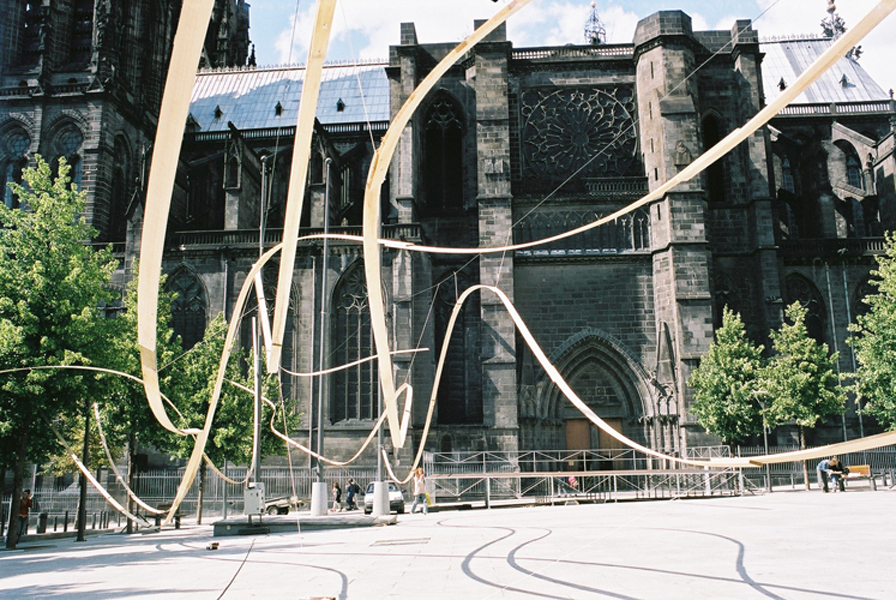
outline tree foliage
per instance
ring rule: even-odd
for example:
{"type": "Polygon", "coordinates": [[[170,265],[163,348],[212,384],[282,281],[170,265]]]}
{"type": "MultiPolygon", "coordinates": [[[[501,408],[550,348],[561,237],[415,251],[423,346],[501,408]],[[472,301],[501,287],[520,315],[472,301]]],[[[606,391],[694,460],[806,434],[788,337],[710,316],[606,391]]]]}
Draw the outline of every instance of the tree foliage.
{"type": "Polygon", "coordinates": [[[858,396],[867,400],[863,412],[873,415],[888,430],[896,430],[896,234],[889,233],[885,255],[878,258],[878,268],[872,272],[871,284],[877,288],[877,292],[862,299],[871,308],[866,314],[857,316],[856,323],[849,325],[854,336],[846,341],[854,348],[858,366],[854,379],[854,388],[858,396]]]}
{"type": "Polygon", "coordinates": [[[687,383],[694,389],[694,399],[691,409],[701,425],[709,432],[719,435],[729,444],[761,432],[762,422],[759,404],[755,393],[762,364],[761,358],[763,347],[753,344],[747,337],[741,316],[725,306],[722,326],[716,333],[716,338],[687,383]]]}
{"type": "MultiPolygon", "coordinates": [[[[229,361],[225,373],[225,380],[205,453],[219,466],[224,460],[239,464],[247,464],[251,459],[253,438],[254,404],[253,394],[233,384],[237,383],[250,390],[254,390],[254,377],[251,364],[246,367],[242,351],[236,351],[229,361]]],[[[201,427],[205,420],[223,350],[227,325],[220,313],[207,327],[203,340],[186,353],[174,366],[178,380],[176,388],[187,391],[179,400],[178,405],[188,427],[201,427]]],[[[285,450],[284,442],[275,436],[270,430],[272,411],[267,405],[262,404],[262,455],[284,454],[285,450]]],[[[262,392],[265,397],[279,404],[278,378],[264,374],[262,392]]],[[[173,449],[175,454],[186,457],[193,448],[193,439],[181,438],[173,449]]],[[[298,427],[298,417],[290,407],[286,407],[287,425],[291,431],[298,427]]],[[[277,420],[279,430],[283,431],[281,414],[277,420]]]]}
{"type": "MultiPolygon", "coordinates": [[[[35,167],[23,170],[24,185],[9,184],[23,208],[14,210],[0,204],[0,369],[51,367],[63,365],[102,365],[108,357],[109,324],[99,307],[113,301],[116,293],[109,286],[116,262],[108,249],[96,249],[86,243],[97,233],[82,216],[86,203],[86,194],[77,191],[68,178],[69,168],[64,159],[59,161],[58,174],[55,179],[48,163],[38,156],[35,167]]],[[[42,462],[56,449],[57,440],[45,421],[64,425],[59,416],[81,413],[87,399],[103,395],[101,379],[88,372],[56,369],[22,371],[0,375],[0,432],[3,447],[13,451],[15,474],[15,494],[21,493],[21,471],[27,458],[34,462],[42,462]]]]}
{"type": "Polygon", "coordinates": [[[796,302],[785,309],[786,322],[777,330],[770,333],[774,355],[765,368],[761,378],[761,386],[772,402],[765,410],[770,427],[795,421],[800,428],[814,428],[819,421],[829,416],[844,413],[846,394],[839,384],[837,368],[838,353],[829,353],[827,344],[819,343],[808,335],[805,321],[808,310],[796,302]]]}

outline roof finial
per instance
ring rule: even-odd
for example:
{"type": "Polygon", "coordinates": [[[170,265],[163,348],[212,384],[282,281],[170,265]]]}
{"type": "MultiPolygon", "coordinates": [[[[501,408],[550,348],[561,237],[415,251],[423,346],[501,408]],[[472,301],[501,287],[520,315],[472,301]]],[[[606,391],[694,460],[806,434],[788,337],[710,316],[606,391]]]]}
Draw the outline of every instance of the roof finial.
{"type": "MultiPolygon", "coordinates": [[[[824,36],[835,40],[842,36],[847,30],[845,20],[836,12],[837,8],[834,0],[828,0],[827,8],[826,10],[829,16],[820,23],[824,36]]],[[[848,59],[859,60],[863,51],[861,46],[853,46],[846,55],[848,59]]]]}
{"type": "Polygon", "coordinates": [[[599,17],[596,6],[597,4],[595,0],[591,1],[591,12],[585,26],[584,33],[586,43],[593,46],[600,45],[606,43],[606,29],[599,17]]]}

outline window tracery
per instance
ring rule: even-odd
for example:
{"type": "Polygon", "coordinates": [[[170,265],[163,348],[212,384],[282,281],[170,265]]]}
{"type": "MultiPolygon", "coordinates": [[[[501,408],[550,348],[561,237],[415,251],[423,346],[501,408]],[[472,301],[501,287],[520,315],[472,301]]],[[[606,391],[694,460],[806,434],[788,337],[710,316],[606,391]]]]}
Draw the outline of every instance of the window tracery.
{"type": "Polygon", "coordinates": [[[79,129],[73,125],[68,125],[56,135],[54,146],[55,152],[55,158],[53,162],[54,171],[58,171],[59,159],[64,156],[70,168],[69,177],[72,183],[80,188],[82,180],[82,162],[80,154],[84,139],[83,135],[79,129]]]}
{"type": "Polygon", "coordinates": [[[463,127],[458,106],[445,94],[440,94],[426,112],[424,130],[425,141],[424,148],[424,186],[427,204],[431,210],[442,211],[457,210],[463,208],[463,127]]]}
{"type": "MultiPolygon", "coordinates": [[[[334,292],[333,313],[331,324],[331,348],[327,354],[330,358],[327,366],[347,364],[372,355],[374,350],[367,294],[366,280],[362,269],[355,265],[341,278],[334,292]]],[[[331,417],[334,422],[350,420],[369,420],[375,417],[378,370],[376,361],[367,361],[350,368],[340,370],[333,374],[333,389],[331,395],[331,417]]]]}
{"type": "Polygon", "coordinates": [[[438,419],[439,424],[481,424],[483,419],[481,381],[478,370],[480,363],[480,327],[481,319],[479,294],[474,294],[466,300],[452,331],[448,332],[447,327],[458,296],[472,284],[473,276],[463,271],[453,271],[440,278],[445,283],[437,289],[435,324],[435,346],[441,350],[446,335],[450,335],[450,342],[437,395],[438,419]]]}
{"type": "Polygon", "coordinates": [[[826,311],[821,294],[812,282],[804,276],[797,274],[791,274],[785,279],[784,292],[784,301],[787,306],[798,300],[803,307],[807,308],[806,325],[809,336],[821,343],[825,343],[826,311]]]}
{"type": "Polygon", "coordinates": [[[175,336],[180,335],[184,350],[191,348],[203,339],[207,322],[207,304],[205,290],[200,280],[192,273],[186,269],[181,269],[168,279],[166,290],[175,292],[176,296],[171,304],[171,325],[175,336]]]}
{"type": "Polygon", "coordinates": [[[11,182],[22,184],[22,171],[27,165],[27,153],[31,143],[31,139],[25,131],[19,128],[15,128],[4,136],[0,148],[0,166],[3,186],[2,191],[3,203],[10,208],[17,208],[19,203],[17,198],[7,184],[11,182]]]}
{"type": "MultiPolygon", "coordinates": [[[[643,208],[623,216],[612,222],[571,237],[555,241],[545,245],[519,251],[520,256],[579,256],[620,254],[647,251],[650,246],[649,213],[643,208]]],[[[515,243],[524,243],[553,236],[582,226],[600,219],[604,214],[593,210],[559,211],[534,213],[525,217],[515,228],[515,243]]]]}
{"type": "Polygon", "coordinates": [[[522,118],[522,141],[523,177],[529,179],[547,179],[551,181],[561,181],[572,176],[589,177],[640,176],[637,154],[637,141],[633,115],[635,108],[632,89],[624,87],[602,89],[594,88],[581,88],[546,90],[526,90],[520,94],[520,111],[522,118]]]}

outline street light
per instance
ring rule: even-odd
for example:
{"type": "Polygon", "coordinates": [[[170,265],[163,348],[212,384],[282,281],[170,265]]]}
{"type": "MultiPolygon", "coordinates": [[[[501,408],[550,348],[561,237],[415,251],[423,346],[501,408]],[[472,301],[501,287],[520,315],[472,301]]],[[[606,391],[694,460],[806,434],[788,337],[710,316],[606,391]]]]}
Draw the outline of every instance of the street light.
{"type": "MultiPolygon", "coordinates": [[[[756,398],[760,405],[761,409],[762,424],[764,448],[764,454],[769,455],[768,435],[765,412],[765,402],[761,399],[761,395],[768,393],[764,390],[755,390],[751,392],[756,398]]],[[[765,465],[766,477],[766,486],[770,494],[772,490],[770,474],[770,467],[767,461],[765,465]]]]}

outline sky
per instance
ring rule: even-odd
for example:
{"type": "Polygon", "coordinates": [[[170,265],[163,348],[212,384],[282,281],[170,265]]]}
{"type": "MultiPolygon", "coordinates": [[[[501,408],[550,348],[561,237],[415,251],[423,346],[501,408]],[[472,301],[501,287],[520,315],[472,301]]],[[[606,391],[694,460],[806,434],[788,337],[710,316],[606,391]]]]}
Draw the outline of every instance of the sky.
{"type": "MultiPolygon", "coordinates": [[[[457,42],[472,32],[474,19],[488,19],[508,0],[339,0],[327,60],[384,59],[388,57],[388,46],[398,44],[400,22],[414,22],[420,43],[457,42]]],[[[596,7],[607,31],[609,43],[631,43],[637,21],[659,10],[682,9],[692,17],[695,30],[715,29],[730,30],[736,19],[751,19],[761,36],[821,33],[819,22],[826,17],[827,0],[665,0],[597,0],[596,7]]],[[[316,1],[309,0],[250,0],[250,37],[255,45],[258,66],[305,63],[316,1]]],[[[584,26],[590,14],[590,0],[534,0],[508,21],[508,37],[516,47],[574,44],[584,43],[584,26]]],[[[896,88],[896,72],[889,63],[896,54],[896,14],[892,14],[862,42],[864,54],[859,62],[885,90],[896,88]]],[[[837,0],[837,10],[849,26],[857,22],[876,4],[878,0],[837,0]]]]}

